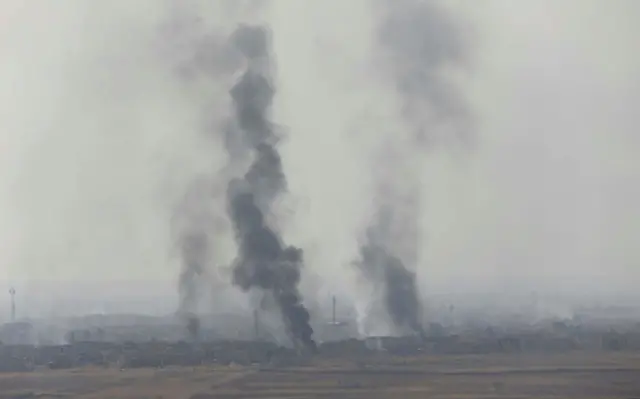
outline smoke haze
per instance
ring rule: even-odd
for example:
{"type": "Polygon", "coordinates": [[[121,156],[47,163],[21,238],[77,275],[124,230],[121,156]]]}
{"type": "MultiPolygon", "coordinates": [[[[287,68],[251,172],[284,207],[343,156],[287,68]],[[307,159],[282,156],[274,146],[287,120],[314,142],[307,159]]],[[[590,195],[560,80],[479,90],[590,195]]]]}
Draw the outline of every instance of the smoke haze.
{"type": "MultiPolygon", "coordinates": [[[[110,292],[122,292],[122,309],[168,312],[180,303],[176,286],[182,267],[171,225],[176,209],[199,176],[208,179],[227,166],[227,150],[219,136],[229,105],[229,87],[201,71],[194,74],[188,69],[192,43],[232,31],[240,21],[268,23],[272,31],[276,88],[272,118],[287,127],[289,140],[277,144],[290,195],[278,204],[278,228],[283,240],[303,247],[306,261],[299,288],[306,304],[324,300],[330,292],[362,309],[370,299],[355,287],[359,277],[351,262],[359,257],[360,239],[373,216],[375,184],[371,167],[392,130],[408,132],[418,113],[404,94],[388,83],[397,68],[375,69],[370,57],[379,49],[381,4],[365,0],[281,1],[262,4],[260,14],[246,5],[231,8],[197,0],[178,4],[148,0],[93,3],[77,0],[54,3],[7,0],[0,3],[0,93],[3,113],[0,119],[0,278],[5,286],[17,285],[18,314],[39,315],[90,310],[106,302],[110,292]],[[166,25],[184,7],[204,28],[188,28],[180,51],[166,40],[166,25]]],[[[450,78],[466,99],[474,119],[473,151],[465,151],[429,135],[421,141],[428,154],[423,165],[412,166],[421,193],[416,281],[421,295],[482,293],[513,294],[521,292],[560,293],[590,299],[604,295],[635,295],[640,251],[635,243],[640,231],[640,161],[636,158],[640,57],[634,49],[640,10],[635,1],[572,0],[516,2],[489,0],[481,2],[445,2],[456,21],[473,26],[472,61],[464,72],[450,78]]],[[[237,249],[228,225],[214,252],[217,265],[231,264],[237,249]]],[[[245,295],[236,289],[225,289],[216,305],[236,310],[247,308],[245,295]]],[[[214,190],[210,206],[214,215],[224,215],[227,198],[214,190]]],[[[447,97],[440,115],[460,112],[460,102],[447,97]]],[[[231,76],[238,69],[234,60],[217,68],[231,76]]],[[[385,37],[405,42],[392,23],[385,37]]]]}

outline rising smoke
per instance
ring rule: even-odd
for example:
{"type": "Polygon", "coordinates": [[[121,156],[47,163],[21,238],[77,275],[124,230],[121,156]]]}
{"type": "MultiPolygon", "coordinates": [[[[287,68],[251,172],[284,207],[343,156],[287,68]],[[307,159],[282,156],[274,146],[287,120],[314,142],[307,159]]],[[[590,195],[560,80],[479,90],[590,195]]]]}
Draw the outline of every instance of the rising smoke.
{"type": "Polygon", "coordinates": [[[438,0],[385,0],[381,6],[382,17],[376,33],[383,72],[390,79],[400,97],[402,115],[410,129],[414,140],[427,146],[441,141],[448,142],[451,138],[468,139],[472,120],[470,108],[466,99],[458,89],[451,78],[452,74],[466,67],[470,61],[471,49],[469,38],[469,31],[458,15],[455,15],[438,0]]]}
{"type": "MultiPolygon", "coordinates": [[[[178,282],[179,302],[179,314],[186,319],[187,330],[191,338],[196,338],[199,332],[200,322],[197,315],[202,299],[215,288],[217,276],[215,263],[219,258],[216,245],[225,231],[225,224],[219,209],[213,206],[223,198],[217,192],[225,177],[210,171],[189,182],[187,191],[174,210],[171,227],[177,245],[181,263],[181,269],[178,282]]],[[[205,31],[201,20],[192,16],[186,8],[178,8],[172,15],[172,19],[165,29],[167,36],[165,43],[167,51],[173,54],[179,53],[175,69],[185,86],[191,83],[202,84],[204,79],[220,84],[230,80],[233,72],[238,68],[239,60],[226,44],[223,32],[212,30],[205,31]]],[[[206,118],[207,132],[224,130],[220,125],[224,123],[224,116],[209,111],[206,118]]],[[[217,144],[215,134],[210,143],[217,144]]],[[[210,104],[212,109],[221,108],[215,104],[210,104]]]]}
{"type": "Polygon", "coordinates": [[[253,162],[243,177],[232,180],[228,187],[228,203],[229,215],[234,225],[239,252],[234,264],[233,282],[243,290],[260,289],[274,301],[282,315],[285,326],[294,343],[315,351],[309,312],[302,303],[298,287],[303,259],[302,249],[284,245],[277,232],[269,226],[265,216],[271,212],[273,201],[286,190],[286,179],[282,167],[281,159],[276,147],[278,136],[273,125],[267,118],[274,94],[274,89],[269,71],[270,57],[270,33],[262,27],[240,25],[232,36],[232,44],[246,59],[247,69],[230,93],[234,104],[236,128],[232,130],[242,135],[241,141],[253,154],[253,162]]]}
{"type": "MultiPolygon", "coordinates": [[[[230,218],[237,235],[240,252],[234,268],[233,282],[244,290],[260,288],[268,292],[272,298],[264,299],[263,304],[271,301],[276,303],[283,316],[287,329],[295,341],[313,348],[312,331],[309,325],[309,314],[302,304],[297,290],[303,253],[298,249],[283,247],[273,229],[266,227],[263,215],[268,215],[277,196],[286,190],[286,181],[276,147],[278,136],[273,125],[267,117],[274,93],[270,75],[269,36],[264,29],[241,25],[229,35],[214,26],[204,30],[200,20],[178,12],[169,28],[173,40],[182,51],[177,71],[185,82],[218,87],[233,79],[233,75],[246,66],[241,79],[231,88],[232,115],[220,113],[219,109],[228,109],[222,104],[212,104],[207,119],[207,132],[215,132],[212,143],[222,141],[227,157],[227,164],[220,170],[193,181],[175,213],[173,226],[179,248],[182,265],[178,286],[180,295],[180,314],[185,318],[189,334],[195,338],[201,325],[197,315],[198,305],[213,287],[219,242],[227,234],[214,205],[225,196],[218,196],[216,187],[228,185],[228,209],[230,218]],[[243,174],[242,183],[248,189],[247,193],[239,193],[236,177],[243,174]],[[268,267],[265,274],[260,267],[268,267]],[[255,267],[259,274],[250,269],[255,267]]],[[[221,7],[227,14],[250,14],[261,7],[256,1],[223,3],[221,7]]]]}
{"type": "Polygon", "coordinates": [[[422,151],[415,149],[424,146],[429,147],[438,140],[448,140],[447,134],[465,134],[470,120],[466,102],[447,78],[449,68],[462,65],[466,62],[468,51],[463,31],[449,13],[436,1],[403,0],[382,2],[380,22],[376,30],[378,47],[377,61],[382,65],[382,76],[394,86],[399,96],[401,114],[410,137],[407,142],[412,148],[400,148],[405,144],[398,138],[390,137],[385,144],[384,152],[391,160],[381,164],[384,170],[375,175],[376,182],[374,218],[367,229],[360,251],[360,258],[357,264],[365,277],[376,286],[380,286],[384,307],[397,332],[408,329],[423,336],[421,303],[416,280],[418,253],[420,210],[420,180],[411,169],[419,165],[411,161],[420,158],[422,151]],[[395,151],[400,155],[389,157],[388,154],[395,151]]]}
{"type": "Polygon", "coordinates": [[[388,246],[392,239],[390,230],[393,220],[392,215],[393,208],[385,207],[378,212],[376,223],[367,229],[364,242],[360,248],[360,259],[357,264],[366,278],[380,288],[385,309],[395,327],[402,331],[408,328],[415,333],[424,334],[420,318],[421,308],[415,278],[415,273],[407,268],[399,256],[395,255],[393,249],[388,246]]]}
{"type": "Polygon", "coordinates": [[[191,338],[197,338],[200,322],[197,316],[199,301],[204,294],[204,290],[210,289],[207,283],[211,281],[209,271],[213,257],[213,245],[215,237],[212,236],[216,229],[215,215],[211,211],[210,179],[198,179],[191,184],[190,189],[178,207],[174,216],[174,229],[176,229],[178,247],[182,265],[178,283],[179,299],[179,314],[186,319],[188,332],[191,338]]]}

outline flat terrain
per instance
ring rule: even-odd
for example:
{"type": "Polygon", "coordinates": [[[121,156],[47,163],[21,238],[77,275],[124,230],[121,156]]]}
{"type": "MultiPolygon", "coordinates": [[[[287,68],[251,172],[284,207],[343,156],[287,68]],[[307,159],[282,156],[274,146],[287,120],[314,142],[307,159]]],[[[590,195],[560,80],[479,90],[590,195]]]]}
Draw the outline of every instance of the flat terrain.
{"type": "Polygon", "coordinates": [[[425,356],[406,358],[395,358],[384,356],[357,361],[345,359],[316,360],[310,366],[281,369],[260,369],[256,367],[213,367],[121,370],[113,369],[86,369],[59,371],[46,370],[30,373],[0,374],[0,398],[171,398],[199,399],[216,398],[337,398],[511,398],[628,398],[640,398],[640,354],[624,353],[573,353],[558,355],[511,355],[425,356]]]}

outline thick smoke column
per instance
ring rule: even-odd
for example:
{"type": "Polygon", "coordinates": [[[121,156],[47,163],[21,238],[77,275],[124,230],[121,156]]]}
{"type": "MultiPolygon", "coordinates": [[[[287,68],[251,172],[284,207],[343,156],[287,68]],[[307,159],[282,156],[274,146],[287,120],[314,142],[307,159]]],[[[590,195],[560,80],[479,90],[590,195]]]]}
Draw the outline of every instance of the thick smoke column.
{"type": "Polygon", "coordinates": [[[360,254],[361,258],[357,263],[366,278],[381,285],[381,289],[383,297],[383,302],[391,320],[397,328],[404,329],[408,328],[421,335],[425,334],[420,320],[421,308],[415,280],[415,273],[407,269],[400,258],[394,254],[389,245],[392,239],[390,230],[393,216],[391,208],[380,209],[377,222],[367,230],[364,244],[360,247],[360,254]]]}
{"type": "MultiPolygon", "coordinates": [[[[414,144],[428,144],[440,139],[447,139],[442,134],[466,132],[469,116],[466,103],[446,77],[447,68],[460,65],[466,61],[467,49],[464,33],[447,12],[435,1],[406,0],[382,1],[382,14],[377,33],[380,59],[376,59],[383,68],[383,76],[391,81],[400,95],[402,115],[411,132],[410,142],[414,144]]],[[[375,284],[382,286],[384,305],[391,320],[398,329],[411,328],[415,333],[423,334],[420,300],[413,270],[417,266],[419,209],[420,198],[418,181],[412,181],[405,159],[419,155],[411,148],[400,152],[404,154],[394,159],[395,164],[386,163],[385,173],[377,173],[376,216],[368,229],[360,251],[361,258],[358,264],[366,277],[375,284]],[[403,264],[401,252],[405,259],[415,263],[411,265],[403,264]],[[399,181],[410,189],[404,190],[397,185],[399,181]],[[406,243],[397,242],[398,233],[406,243]]]]}
{"type": "Polygon", "coordinates": [[[315,350],[309,312],[302,303],[298,287],[303,259],[302,249],[284,245],[275,230],[268,225],[265,215],[269,213],[273,202],[286,188],[286,180],[282,167],[281,159],[276,147],[278,138],[273,125],[267,118],[274,94],[274,90],[269,73],[269,34],[264,28],[240,25],[232,37],[232,42],[247,59],[247,70],[231,91],[237,127],[230,131],[243,135],[240,141],[253,152],[253,162],[244,176],[229,183],[228,190],[229,215],[234,225],[239,253],[234,265],[233,282],[245,291],[255,288],[261,289],[271,296],[281,312],[284,323],[294,343],[303,345],[307,348],[315,350]]]}

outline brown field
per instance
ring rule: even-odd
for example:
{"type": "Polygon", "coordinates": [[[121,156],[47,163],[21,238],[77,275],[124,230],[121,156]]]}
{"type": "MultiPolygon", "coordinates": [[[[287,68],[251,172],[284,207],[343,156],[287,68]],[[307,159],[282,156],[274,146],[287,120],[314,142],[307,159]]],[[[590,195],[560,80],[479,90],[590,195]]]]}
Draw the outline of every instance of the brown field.
{"type": "Polygon", "coordinates": [[[112,369],[87,369],[6,374],[0,375],[0,398],[186,398],[287,398],[476,398],[640,398],[640,354],[620,353],[574,353],[558,355],[512,355],[424,356],[409,358],[381,357],[358,362],[351,360],[317,360],[310,366],[282,369],[262,369],[247,367],[221,367],[173,368],[163,370],[141,369],[122,370],[112,369]]]}

